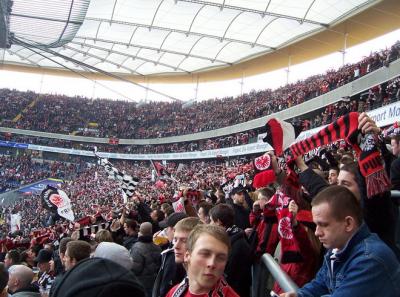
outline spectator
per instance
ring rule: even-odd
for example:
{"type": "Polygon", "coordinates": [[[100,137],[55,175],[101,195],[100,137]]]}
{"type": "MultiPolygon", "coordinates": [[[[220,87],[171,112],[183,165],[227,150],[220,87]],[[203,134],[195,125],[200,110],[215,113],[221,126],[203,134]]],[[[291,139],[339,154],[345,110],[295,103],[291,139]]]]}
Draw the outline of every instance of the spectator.
{"type": "Polygon", "coordinates": [[[148,222],[143,222],[140,226],[138,241],[133,245],[130,251],[131,256],[133,261],[133,266],[132,270],[137,277],[140,283],[144,286],[146,293],[146,297],[151,297],[152,293],[152,289],[161,263],[161,248],[153,243],[152,234],[152,225],[148,222]]]}
{"type": "Polygon", "coordinates": [[[38,281],[39,289],[40,289],[48,293],[49,293],[52,284],[54,280],[54,271],[51,270],[50,262],[52,259],[52,252],[48,250],[44,249],[43,249],[39,251],[38,255],[35,259],[35,262],[38,262],[39,274],[40,275],[38,281]]]}
{"type": "Polygon", "coordinates": [[[97,243],[106,242],[112,242],[114,241],[112,235],[110,231],[103,229],[97,232],[95,236],[95,240],[97,243]]]}
{"type": "Polygon", "coordinates": [[[332,185],[336,185],[338,181],[337,180],[339,172],[339,168],[335,167],[333,167],[329,169],[328,178],[329,184],[332,185]]]}
{"type": "Polygon", "coordinates": [[[0,263],[0,297],[7,297],[7,291],[6,289],[9,278],[9,273],[5,267],[3,263],[0,263]]]}
{"type": "Polygon", "coordinates": [[[156,289],[155,294],[158,291],[158,296],[165,296],[171,288],[175,283],[180,281],[181,273],[177,272],[177,266],[175,260],[174,250],[171,245],[173,241],[174,235],[174,228],[177,223],[188,216],[184,213],[173,213],[167,217],[165,221],[159,223],[161,228],[166,228],[166,232],[168,239],[170,248],[164,250],[161,254],[161,266],[156,278],[157,286],[154,286],[157,288],[159,285],[159,291],[156,289]]]}
{"type": "Polygon", "coordinates": [[[133,265],[132,258],[131,258],[128,250],[124,247],[115,243],[111,242],[101,242],[97,247],[94,253],[94,257],[97,257],[110,260],[123,267],[128,270],[132,270],[133,265]]]}
{"type": "Polygon", "coordinates": [[[20,264],[20,254],[18,250],[9,250],[6,255],[4,260],[4,264],[7,269],[14,265],[20,264]]]}
{"type": "Polygon", "coordinates": [[[24,265],[15,265],[9,269],[8,291],[13,297],[40,297],[41,295],[37,286],[32,285],[33,277],[34,279],[34,274],[32,270],[24,265]]]}
{"type": "Polygon", "coordinates": [[[280,295],[285,297],[304,296],[322,296],[327,294],[357,296],[398,296],[400,292],[400,265],[393,253],[375,234],[371,234],[367,226],[363,222],[362,209],[359,201],[351,191],[341,186],[331,186],[320,192],[314,199],[312,203],[313,220],[317,226],[316,235],[328,251],[324,258],[324,262],[315,279],[307,284],[296,293],[285,293],[280,295]],[[343,274],[347,277],[342,278],[343,274]]]}
{"type": "Polygon", "coordinates": [[[71,241],[67,243],[66,250],[64,257],[65,269],[67,271],[74,267],[78,262],[90,257],[91,252],[91,248],[90,244],[86,242],[81,240],[76,240],[78,241],[71,241]]]}
{"type": "Polygon", "coordinates": [[[170,290],[165,297],[176,296],[179,291],[179,296],[211,296],[220,291],[223,296],[239,296],[234,291],[223,279],[223,275],[230,250],[230,241],[224,229],[218,226],[206,225],[198,225],[190,234],[187,241],[187,251],[185,255],[185,261],[187,264],[187,278],[170,290]]]}
{"type": "MultiPolygon", "coordinates": [[[[133,296],[138,297],[146,297],[143,288],[138,282],[134,274],[122,266],[108,259],[100,258],[90,258],[80,262],[74,267],[68,271],[54,292],[53,297],[106,297],[110,296],[129,297],[133,296]]],[[[116,243],[106,243],[104,242],[99,245],[107,244],[114,245],[116,243]]]]}
{"type": "Polygon", "coordinates": [[[133,244],[137,242],[138,236],[137,229],[138,225],[136,221],[128,218],[124,224],[124,229],[126,236],[123,240],[123,245],[126,249],[130,250],[133,244]]]}
{"type": "Polygon", "coordinates": [[[249,216],[250,212],[247,207],[247,204],[251,204],[250,207],[252,207],[252,203],[247,203],[248,200],[246,200],[245,196],[248,195],[245,188],[244,187],[240,185],[232,190],[230,194],[232,198],[232,203],[231,204],[233,207],[235,214],[235,225],[243,230],[250,228],[249,216]]]}
{"type": "Polygon", "coordinates": [[[231,249],[225,269],[226,279],[229,285],[242,297],[250,296],[251,278],[251,270],[252,258],[251,251],[246,239],[246,236],[243,230],[234,225],[235,217],[235,213],[232,207],[226,204],[218,204],[211,209],[210,212],[211,223],[222,227],[225,229],[230,239],[231,249]]]}
{"type": "Polygon", "coordinates": [[[208,224],[210,223],[210,219],[209,212],[212,207],[212,204],[205,202],[200,202],[198,206],[198,211],[197,213],[200,219],[204,224],[208,224]]]}

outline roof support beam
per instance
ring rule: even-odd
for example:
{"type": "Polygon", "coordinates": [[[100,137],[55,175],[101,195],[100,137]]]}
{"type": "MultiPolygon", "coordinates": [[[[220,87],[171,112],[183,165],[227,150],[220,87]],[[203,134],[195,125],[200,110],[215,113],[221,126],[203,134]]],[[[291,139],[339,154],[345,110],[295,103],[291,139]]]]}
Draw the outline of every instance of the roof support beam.
{"type": "MultiPolygon", "coordinates": [[[[114,54],[118,54],[118,55],[131,57],[133,59],[143,60],[144,61],[154,63],[158,63],[158,64],[175,70],[176,68],[176,66],[175,66],[161,62],[158,62],[154,60],[137,56],[139,52],[136,53],[136,55],[132,55],[122,52],[111,49],[104,48],[99,46],[93,45],[86,43],[85,46],[95,49],[107,52],[110,54],[112,53],[114,54]]],[[[184,69],[180,68],[177,69],[183,72],[190,73],[190,72],[184,69]]],[[[70,42],[77,45],[81,45],[79,43],[75,42],[70,42]]],[[[115,65],[119,65],[116,63],[114,63],[115,65]]],[[[111,61],[110,63],[112,63],[113,64],[111,61]]]]}
{"type": "Polygon", "coordinates": [[[112,12],[111,16],[110,21],[112,21],[114,17],[115,10],[118,0],[115,0],[112,12]]]}
{"type": "MultiPolygon", "coordinates": [[[[204,36],[213,39],[221,40],[221,36],[213,35],[209,34],[199,33],[191,31],[182,30],[170,28],[156,26],[152,26],[145,24],[136,23],[121,21],[113,20],[112,23],[113,23],[135,27],[139,27],[151,29],[156,29],[162,31],[173,31],[173,32],[185,34],[186,36],[190,35],[199,36],[204,36]]],[[[238,39],[229,38],[225,38],[225,40],[248,45],[253,46],[252,42],[242,40],[238,39]]],[[[85,19],[91,21],[106,22],[110,22],[110,20],[98,18],[94,18],[88,17],[85,19]]],[[[254,46],[260,46],[258,47],[274,50],[275,48],[262,44],[255,44],[254,46]]]]}
{"type": "MultiPolygon", "coordinates": [[[[185,56],[189,56],[195,58],[205,60],[211,60],[212,58],[204,56],[195,55],[191,54],[191,52],[194,46],[199,40],[195,42],[191,49],[188,53],[174,51],[172,50],[162,49],[155,47],[141,45],[135,44],[131,44],[103,39],[98,39],[85,37],[81,37],[77,36],[74,40],[77,39],[81,39],[101,42],[114,44],[123,45],[128,47],[132,46],[133,47],[146,49],[151,50],[173,54],[185,56]]],[[[69,43],[77,44],[85,46],[87,43],[78,42],[76,41],[72,41],[69,43]]],[[[227,61],[219,60],[217,61],[224,64],[232,65],[231,64],[231,63],[227,61]]],[[[204,37],[200,37],[200,39],[202,38],[204,37]]]]}
{"type": "Polygon", "coordinates": [[[262,34],[269,25],[275,21],[279,19],[280,18],[275,18],[271,20],[264,26],[264,27],[260,32],[257,37],[255,41],[254,42],[255,45],[262,34]]]}
{"type": "Polygon", "coordinates": [[[119,67],[128,71],[131,73],[136,73],[131,69],[127,67],[123,66],[122,66],[119,64],[109,60],[107,60],[108,57],[110,53],[107,56],[107,57],[103,58],[93,54],[83,51],[77,49],[66,45],[65,47],[70,50],[74,51],[83,55],[97,59],[100,63],[102,62],[106,62],[113,65],[117,67],[119,67]]]}
{"type": "MultiPolygon", "coordinates": [[[[293,20],[300,22],[302,21],[302,18],[300,18],[293,16],[275,13],[269,12],[267,12],[268,7],[269,9],[270,1],[268,4],[265,10],[264,11],[245,7],[237,6],[227,5],[224,3],[222,4],[211,2],[199,0],[177,0],[183,2],[187,2],[216,7],[234,10],[259,14],[263,16],[267,15],[275,17],[283,18],[293,20]]],[[[328,27],[328,24],[322,23],[316,21],[310,20],[304,18],[304,22],[313,24],[321,26],[328,27]]]]}
{"type": "Polygon", "coordinates": [[[269,7],[272,1],[273,0],[268,0],[268,3],[262,15],[262,17],[266,17],[265,16],[267,13],[269,7]]]}
{"type": "Polygon", "coordinates": [[[228,42],[224,45],[223,45],[216,55],[213,60],[214,63],[215,61],[215,60],[225,47],[231,43],[232,42],[228,42]]]}
{"type": "Polygon", "coordinates": [[[158,53],[161,51],[164,44],[167,39],[171,33],[173,33],[171,30],[165,37],[162,42],[158,50],[158,53]]]}
{"type": "Polygon", "coordinates": [[[16,52],[14,52],[9,49],[7,49],[7,51],[10,55],[14,55],[18,56],[21,60],[26,60],[32,64],[40,68],[43,67],[41,66],[36,62],[26,57],[22,56],[16,52]]]}
{"type": "Polygon", "coordinates": [[[303,23],[307,16],[307,15],[312,7],[316,0],[313,0],[311,4],[309,6],[301,22],[301,25],[303,23]]]}
{"type": "Polygon", "coordinates": [[[197,12],[193,18],[189,28],[188,31],[187,35],[186,35],[187,37],[190,33],[195,20],[200,12],[205,6],[206,8],[206,5],[202,5],[204,6],[201,6],[199,10],[197,12]]]}
{"type": "Polygon", "coordinates": [[[242,11],[238,13],[231,21],[227,27],[222,38],[221,39],[221,43],[224,40],[227,33],[229,29],[232,24],[243,12],[244,11],[242,11]]]}
{"type": "Polygon", "coordinates": [[[153,16],[153,18],[151,24],[149,28],[149,31],[151,31],[153,25],[158,12],[161,6],[165,0],[161,0],[161,1],[158,6],[153,16]]]}

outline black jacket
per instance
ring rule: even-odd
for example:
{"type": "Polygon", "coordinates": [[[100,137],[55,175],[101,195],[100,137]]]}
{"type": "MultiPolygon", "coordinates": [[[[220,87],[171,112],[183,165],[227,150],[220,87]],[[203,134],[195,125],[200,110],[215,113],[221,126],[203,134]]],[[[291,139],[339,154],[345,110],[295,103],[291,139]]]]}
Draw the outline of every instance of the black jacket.
{"type": "Polygon", "coordinates": [[[227,234],[229,235],[231,244],[231,252],[229,256],[227,264],[225,269],[226,279],[228,283],[240,297],[250,297],[251,275],[251,269],[252,257],[249,244],[246,239],[245,233],[239,227],[233,226],[227,229],[227,234]]]}
{"type": "Polygon", "coordinates": [[[392,163],[390,169],[390,177],[393,189],[394,190],[400,190],[400,158],[396,158],[392,163]]]}
{"type": "Polygon", "coordinates": [[[230,203],[228,199],[227,201],[229,205],[230,204],[233,208],[235,213],[235,217],[234,224],[241,229],[244,230],[251,227],[249,219],[250,211],[242,206],[234,203],[230,203]]]}
{"type": "Polygon", "coordinates": [[[145,293],[143,287],[137,280],[134,274],[111,260],[100,258],[90,258],[81,261],[71,269],[67,271],[54,291],[53,297],[106,297],[111,296],[126,297],[130,296],[141,297],[145,297],[145,293]]]}
{"type": "Polygon", "coordinates": [[[173,248],[165,250],[161,253],[161,266],[156,278],[153,289],[152,297],[164,297],[169,291],[172,287],[182,281],[186,277],[186,272],[182,264],[176,264],[174,252],[173,248]]]}
{"type": "Polygon", "coordinates": [[[161,248],[153,243],[151,236],[139,236],[137,241],[132,247],[130,251],[131,256],[133,261],[133,266],[132,270],[135,274],[139,282],[143,285],[146,290],[152,288],[158,271],[160,267],[161,261],[161,248]]]}
{"type": "Polygon", "coordinates": [[[123,238],[123,246],[129,250],[131,249],[132,245],[136,243],[138,240],[138,236],[136,235],[132,236],[127,236],[123,238]]]}

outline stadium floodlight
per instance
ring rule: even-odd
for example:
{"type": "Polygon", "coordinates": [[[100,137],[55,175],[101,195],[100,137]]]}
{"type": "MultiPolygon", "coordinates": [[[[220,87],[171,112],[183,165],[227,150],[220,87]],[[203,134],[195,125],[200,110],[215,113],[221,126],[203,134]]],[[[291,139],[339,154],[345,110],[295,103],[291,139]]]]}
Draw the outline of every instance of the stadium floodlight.
{"type": "Polygon", "coordinates": [[[9,48],[11,47],[10,34],[10,15],[13,3],[13,1],[9,0],[0,0],[0,48],[9,48]]]}

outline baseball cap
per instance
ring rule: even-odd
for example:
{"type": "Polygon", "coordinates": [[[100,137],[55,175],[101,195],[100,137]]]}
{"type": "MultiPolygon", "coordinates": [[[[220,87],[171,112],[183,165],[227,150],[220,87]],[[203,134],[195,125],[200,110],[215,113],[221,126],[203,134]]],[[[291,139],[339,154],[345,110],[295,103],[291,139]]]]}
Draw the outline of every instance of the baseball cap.
{"type": "Polygon", "coordinates": [[[52,259],[52,255],[53,255],[52,251],[50,251],[46,249],[43,249],[39,251],[38,256],[33,260],[38,263],[43,263],[48,262],[52,259]]]}

